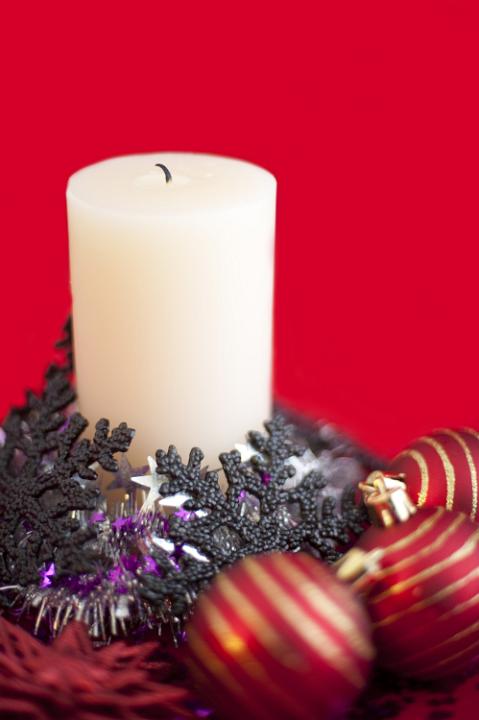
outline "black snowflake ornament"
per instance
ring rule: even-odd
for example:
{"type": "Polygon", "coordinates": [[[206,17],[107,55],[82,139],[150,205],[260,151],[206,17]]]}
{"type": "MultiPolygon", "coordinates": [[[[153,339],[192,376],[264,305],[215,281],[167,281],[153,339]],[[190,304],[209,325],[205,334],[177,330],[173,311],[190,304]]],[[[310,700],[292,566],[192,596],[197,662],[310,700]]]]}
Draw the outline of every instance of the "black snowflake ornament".
{"type": "Polygon", "coordinates": [[[161,575],[143,575],[140,581],[140,591],[152,606],[163,607],[169,603],[174,614],[181,616],[186,613],[191,602],[201,590],[220,570],[247,555],[269,552],[306,550],[329,562],[338,559],[355,534],[361,532],[367,519],[363,509],[354,503],[352,489],[343,491],[339,509],[335,498],[322,495],[328,484],[319,469],[311,470],[295,485],[288,487],[288,482],[295,478],[298,465],[291,465],[291,457],[300,459],[306,450],[294,442],[292,429],[278,413],[266,426],[267,434],[250,433],[248,437],[251,456],[245,463],[238,450],[221,454],[220,459],[226,487],[222,488],[219,471],[202,470],[203,453],[197,448],[192,449],[187,464],[183,463],[175,447],[170,445],[169,452],[157,451],[157,474],[166,478],[160,489],[162,497],[189,497],[182,504],[182,509],[168,519],[168,539],[174,546],[177,556],[176,563],[171,563],[171,548],[151,549],[152,555],[161,567],[161,575]]]}
{"type": "Polygon", "coordinates": [[[56,563],[59,572],[80,571],[80,565],[88,565],[88,552],[81,553],[79,549],[92,539],[92,532],[86,532],[76,514],[82,511],[93,511],[98,505],[99,491],[94,482],[98,477],[94,469],[96,463],[108,470],[115,470],[117,466],[114,454],[128,449],[134,432],[124,424],[110,431],[108,420],[99,420],[92,440],[79,439],[89,423],[80,414],[66,412],[76,397],[69,378],[69,344],[66,338],[67,362],[62,366],[54,365],[47,370],[45,390],[38,396],[29,391],[24,407],[12,409],[2,425],[3,441],[0,445],[0,583],[7,586],[24,586],[38,581],[41,568],[47,564],[56,563]]]}

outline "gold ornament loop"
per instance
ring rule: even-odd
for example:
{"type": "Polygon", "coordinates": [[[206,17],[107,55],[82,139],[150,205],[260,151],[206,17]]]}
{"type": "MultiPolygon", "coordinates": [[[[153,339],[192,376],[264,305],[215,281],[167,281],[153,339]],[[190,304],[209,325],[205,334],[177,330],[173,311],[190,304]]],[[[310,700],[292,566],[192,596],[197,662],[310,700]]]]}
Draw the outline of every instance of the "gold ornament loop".
{"type": "Polygon", "coordinates": [[[417,512],[417,508],[409,496],[403,474],[394,474],[376,470],[369,475],[365,482],[358,484],[363,494],[363,499],[366,506],[372,523],[381,527],[389,527],[399,522],[404,522],[417,512]]]}

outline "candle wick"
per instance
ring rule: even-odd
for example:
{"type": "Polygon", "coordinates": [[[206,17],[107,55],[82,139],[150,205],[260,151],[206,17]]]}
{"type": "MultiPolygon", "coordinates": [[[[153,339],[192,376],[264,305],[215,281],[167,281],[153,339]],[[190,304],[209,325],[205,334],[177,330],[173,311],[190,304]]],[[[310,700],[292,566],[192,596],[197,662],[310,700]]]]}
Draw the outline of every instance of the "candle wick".
{"type": "Polygon", "coordinates": [[[164,164],[160,163],[156,163],[155,166],[161,168],[163,171],[165,175],[166,183],[167,183],[171,182],[172,178],[171,172],[169,170],[164,164]]]}

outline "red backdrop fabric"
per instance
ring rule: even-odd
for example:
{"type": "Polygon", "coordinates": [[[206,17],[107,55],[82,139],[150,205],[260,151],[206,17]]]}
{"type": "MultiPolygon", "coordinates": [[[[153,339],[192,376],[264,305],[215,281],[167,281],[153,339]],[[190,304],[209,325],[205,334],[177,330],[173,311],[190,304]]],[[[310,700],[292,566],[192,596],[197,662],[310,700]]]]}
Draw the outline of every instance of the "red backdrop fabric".
{"type": "Polygon", "coordinates": [[[64,192],[68,176],[79,167],[115,154],[169,149],[215,152],[244,158],[268,167],[279,178],[278,206],[275,367],[276,396],[297,409],[331,420],[376,451],[390,455],[418,434],[442,425],[479,425],[479,386],[477,382],[477,274],[479,133],[478,64],[479,5],[472,0],[304,2],[142,2],[131,4],[85,1],[69,3],[11,3],[3,8],[0,30],[2,112],[0,192],[2,337],[0,359],[0,416],[31,387],[38,387],[69,307],[68,257],[64,192]]]}

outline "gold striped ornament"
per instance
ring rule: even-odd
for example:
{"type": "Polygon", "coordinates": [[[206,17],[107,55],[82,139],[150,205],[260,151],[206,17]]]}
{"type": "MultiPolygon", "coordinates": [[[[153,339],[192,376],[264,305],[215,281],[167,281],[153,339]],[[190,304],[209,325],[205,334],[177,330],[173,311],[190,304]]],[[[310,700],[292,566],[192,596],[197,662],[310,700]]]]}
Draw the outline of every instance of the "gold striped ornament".
{"type": "Polygon", "coordinates": [[[479,657],[479,527],[464,513],[438,508],[417,509],[407,495],[404,483],[396,476],[375,472],[361,485],[372,520],[377,522],[378,527],[371,527],[363,534],[355,547],[338,565],[339,577],[352,580],[353,586],[364,597],[373,626],[373,637],[380,663],[396,673],[428,680],[456,675],[468,669],[479,657]]]}
{"type": "Polygon", "coordinates": [[[248,718],[263,720],[312,720],[342,717],[365,685],[374,652],[370,637],[370,626],[365,612],[349,587],[337,580],[331,570],[306,554],[275,553],[268,555],[247,557],[216,577],[209,589],[200,596],[194,615],[187,628],[187,661],[200,689],[209,703],[213,703],[224,718],[234,720],[248,718]]]}
{"type": "Polygon", "coordinates": [[[394,474],[403,474],[410,495],[419,507],[435,507],[439,506],[464,512],[474,520],[478,519],[479,448],[479,433],[469,427],[456,430],[448,429],[438,430],[417,440],[396,456],[389,467],[389,471],[394,474]]]}

